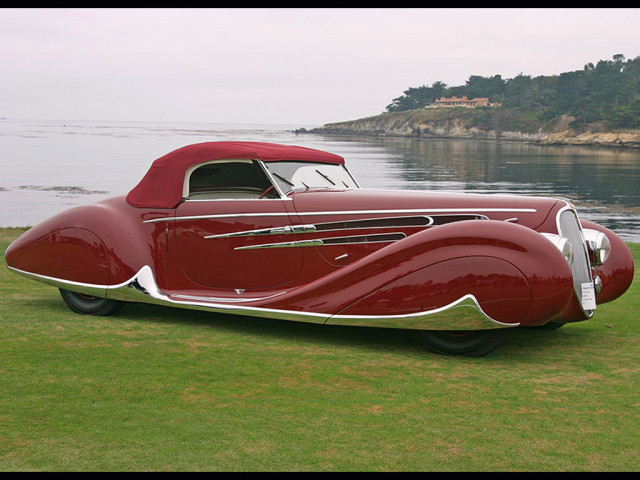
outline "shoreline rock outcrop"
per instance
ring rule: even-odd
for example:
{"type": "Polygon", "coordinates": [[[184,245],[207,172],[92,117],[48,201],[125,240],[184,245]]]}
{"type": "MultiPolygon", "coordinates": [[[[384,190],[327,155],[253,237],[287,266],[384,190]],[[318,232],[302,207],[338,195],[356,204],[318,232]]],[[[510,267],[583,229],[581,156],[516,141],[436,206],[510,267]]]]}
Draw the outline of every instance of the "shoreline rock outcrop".
{"type": "Polygon", "coordinates": [[[565,115],[543,125],[527,125],[526,129],[520,130],[505,126],[516,122],[503,121],[505,115],[495,114],[483,123],[477,122],[477,117],[472,114],[471,109],[458,109],[449,109],[445,112],[437,112],[432,109],[423,109],[414,111],[387,113],[355,120],[331,123],[309,130],[304,129],[296,130],[297,133],[312,133],[340,135],[391,136],[422,138],[440,138],[518,141],[546,145],[570,145],[627,148],[640,148],[640,130],[608,131],[601,125],[590,125],[577,130],[571,126],[573,118],[565,115]]]}

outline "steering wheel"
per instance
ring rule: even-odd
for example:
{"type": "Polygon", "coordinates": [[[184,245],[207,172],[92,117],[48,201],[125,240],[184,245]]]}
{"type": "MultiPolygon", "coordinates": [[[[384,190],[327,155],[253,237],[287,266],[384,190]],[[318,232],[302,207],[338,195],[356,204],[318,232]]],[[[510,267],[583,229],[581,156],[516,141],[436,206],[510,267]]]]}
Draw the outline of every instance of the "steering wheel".
{"type": "Polygon", "coordinates": [[[263,191],[259,197],[259,199],[261,199],[274,190],[275,190],[273,185],[270,185],[268,188],[263,191]]]}

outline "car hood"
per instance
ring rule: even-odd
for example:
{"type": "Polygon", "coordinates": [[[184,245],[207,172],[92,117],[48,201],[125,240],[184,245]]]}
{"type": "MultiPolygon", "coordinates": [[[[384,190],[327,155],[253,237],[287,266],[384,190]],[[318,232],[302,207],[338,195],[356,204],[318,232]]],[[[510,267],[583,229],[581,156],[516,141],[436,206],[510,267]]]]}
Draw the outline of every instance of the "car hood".
{"type": "Polygon", "coordinates": [[[510,220],[533,229],[542,225],[556,205],[566,203],[558,199],[545,197],[531,197],[497,194],[471,194],[436,192],[354,189],[350,190],[312,190],[295,192],[290,195],[296,212],[302,217],[326,216],[333,214],[355,218],[389,216],[420,215],[482,215],[494,220],[510,220]]]}

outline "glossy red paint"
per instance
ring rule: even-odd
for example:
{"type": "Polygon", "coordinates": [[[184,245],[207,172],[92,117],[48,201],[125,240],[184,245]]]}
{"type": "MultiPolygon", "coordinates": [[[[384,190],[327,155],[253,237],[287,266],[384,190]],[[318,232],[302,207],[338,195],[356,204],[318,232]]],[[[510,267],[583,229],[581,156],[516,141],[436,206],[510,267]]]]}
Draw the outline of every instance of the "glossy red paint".
{"type": "Polygon", "coordinates": [[[71,281],[105,285],[109,285],[109,257],[103,243],[95,234],[83,228],[70,227],[54,230],[32,242],[24,240],[14,246],[7,256],[7,262],[16,269],[54,278],[63,278],[71,281]]]}
{"type": "MultiPolygon", "coordinates": [[[[278,200],[249,200],[233,202],[223,206],[221,201],[213,211],[210,202],[185,202],[180,204],[175,211],[177,217],[197,217],[209,215],[224,208],[225,218],[202,218],[187,219],[175,222],[174,233],[178,255],[184,272],[188,278],[196,284],[205,288],[220,289],[233,289],[237,288],[246,290],[274,288],[289,284],[297,278],[303,266],[302,248],[281,248],[238,251],[234,250],[256,243],[255,238],[248,236],[208,239],[208,235],[218,235],[251,230],[283,227],[293,223],[286,209],[286,202],[278,200]],[[256,215],[243,218],[242,214],[249,212],[256,215]]],[[[269,236],[269,243],[285,242],[291,240],[287,234],[269,236]]]]}
{"type": "MultiPolygon", "coordinates": [[[[213,142],[181,148],[157,160],[131,194],[68,210],[30,229],[10,246],[5,255],[7,265],[15,271],[62,288],[109,299],[123,299],[135,292],[135,300],[183,307],[315,322],[428,329],[477,329],[543,325],[550,321],[568,323],[589,318],[593,312],[584,308],[573,278],[578,274],[548,236],[559,238],[559,215],[571,206],[558,199],[509,196],[386,191],[345,188],[300,188],[267,197],[265,193],[248,198],[182,199],[189,172],[216,159],[248,161],[257,169],[260,162],[305,161],[311,165],[343,165],[343,158],[315,150],[248,142],[213,142]],[[453,323],[429,322],[439,314],[471,312],[472,323],[458,315],[453,323]]],[[[603,231],[611,241],[612,254],[604,265],[593,267],[593,275],[603,280],[603,289],[597,296],[598,304],[613,300],[627,290],[633,277],[633,262],[627,246],[612,232],[591,222],[582,222],[585,228],[603,231]]],[[[278,188],[275,179],[263,163],[264,175],[278,188]]]]}
{"type": "Polygon", "coordinates": [[[422,309],[427,310],[451,303],[462,290],[475,295],[483,309],[490,317],[505,323],[526,326],[541,324],[558,315],[572,299],[572,275],[567,263],[558,250],[548,250],[548,240],[524,227],[503,222],[489,221],[477,221],[470,225],[466,222],[455,223],[414,235],[414,248],[403,245],[407,249],[396,253],[397,257],[385,254],[390,269],[402,263],[398,257],[406,257],[412,270],[396,273],[397,280],[378,281],[383,287],[345,309],[342,313],[363,314],[367,311],[386,308],[392,303],[398,313],[408,313],[422,309]]]}
{"type": "MultiPolygon", "coordinates": [[[[445,282],[450,290],[433,303],[445,304],[462,291],[477,294],[477,290],[464,286],[472,276],[478,287],[482,284],[486,287],[485,294],[479,296],[480,303],[487,311],[486,305],[493,303],[492,317],[511,324],[519,321],[525,324],[543,323],[556,314],[571,299],[571,273],[563,257],[554,249],[550,249],[547,240],[523,226],[506,222],[495,222],[483,220],[462,222],[445,225],[415,234],[411,239],[416,244],[413,248],[407,240],[384,249],[385,260],[391,267],[411,265],[410,269],[404,270],[397,275],[404,283],[409,281],[409,275],[416,276],[416,270],[429,266],[429,271],[420,271],[421,281],[413,281],[414,289],[422,287],[422,301],[430,297],[429,284],[441,285],[444,278],[449,278],[451,271],[457,272],[455,279],[445,282]],[[513,314],[510,310],[494,307],[505,299],[514,303],[521,294],[533,302],[527,316],[513,314]],[[521,290],[517,293],[512,289],[516,283],[521,288],[518,275],[514,273],[499,275],[500,268],[509,269],[505,262],[526,275],[529,292],[526,296],[521,290]],[[493,263],[497,269],[493,274],[494,281],[487,283],[491,270],[485,270],[487,260],[493,263]],[[447,262],[454,259],[464,259],[457,265],[466,267],[466,271],[458,269],[451,270],[452,264],[447,262]],[[394,248],[399,249],[393,257],[389,251],[394,248]],[[458,288],[449,288],[458,283],[458,288]]],[[[527,219],[527,214],[518,213],[520,223],[537,225],[539,213],[532,214],[533,219],[527,219]]],[[[491,215],[495,217],[510,217],[508,213],[498,212],[491,215]]],[[[408,313],[411,304],[403,300],[401,303],[408,313]]],[[[380,285],[394,279],[378,280],[380,285]]],[[[522,304],[518,311],[524,312],[522,304]]]]}
{"type": "Polygon", "coordinates": [[[598,300],[602,303],[609,302],[617,298],[630,287],[634,276],[634,268],[633,259],[630,251],[624,242],[613,232],[605,227],[590,221],[581,220],[583,227],[599,231],[605,233],[611,244],[611,253],[609,259],[602,265],[594,267],[594,276],[599,276],[602,280],[602,290],[598,295],[598,300]]]}

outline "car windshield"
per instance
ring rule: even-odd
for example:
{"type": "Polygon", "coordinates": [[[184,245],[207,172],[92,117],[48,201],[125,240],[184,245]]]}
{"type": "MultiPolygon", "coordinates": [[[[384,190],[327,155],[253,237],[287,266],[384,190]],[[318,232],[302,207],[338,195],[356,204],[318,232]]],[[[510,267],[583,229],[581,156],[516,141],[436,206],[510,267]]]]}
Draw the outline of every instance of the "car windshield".
{"type": "Polygon", "coordinates": [[[303,162],[282,161],[265,163],[267,168],[278,184],[281,190],[286,193],[296,190],[303,190],[315,188],[328,189],[347,189],[358,188],[358,185],[343,165],[338,165],[317,163],[303,162]]]}

